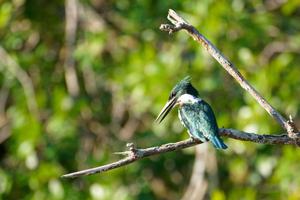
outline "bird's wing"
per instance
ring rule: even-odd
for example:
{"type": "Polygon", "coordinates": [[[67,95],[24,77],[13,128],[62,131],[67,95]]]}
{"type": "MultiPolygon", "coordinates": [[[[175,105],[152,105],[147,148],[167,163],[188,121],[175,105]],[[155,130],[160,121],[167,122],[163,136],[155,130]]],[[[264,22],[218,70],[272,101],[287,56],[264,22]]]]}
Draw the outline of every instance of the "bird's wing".
{"type": "Polygon", "coordinates": [[[202,101],[192,104],[186,104],[181,107],[181,116],[183,119],[182,121],[189,130],[191,134],[200,139],[204,137],[203,136],[209,140],[218,133],[218,128],[216,120],[213,112],[210,106],[206,102],[202,100],[202,101]]]}

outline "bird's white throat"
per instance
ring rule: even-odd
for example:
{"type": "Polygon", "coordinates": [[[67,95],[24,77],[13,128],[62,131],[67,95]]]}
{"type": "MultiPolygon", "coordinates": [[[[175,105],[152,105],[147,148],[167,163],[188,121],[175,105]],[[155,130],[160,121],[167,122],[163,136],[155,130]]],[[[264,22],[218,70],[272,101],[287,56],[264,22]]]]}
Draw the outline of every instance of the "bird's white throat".
{"type": "Polygon", "coordinates": [[[189,94],[184,94],[182,95],[178,98],[177,102],[179,105],[186,104],[191,104],[196,103],[201,101],[201,98],[199,98],[189,94]]]}

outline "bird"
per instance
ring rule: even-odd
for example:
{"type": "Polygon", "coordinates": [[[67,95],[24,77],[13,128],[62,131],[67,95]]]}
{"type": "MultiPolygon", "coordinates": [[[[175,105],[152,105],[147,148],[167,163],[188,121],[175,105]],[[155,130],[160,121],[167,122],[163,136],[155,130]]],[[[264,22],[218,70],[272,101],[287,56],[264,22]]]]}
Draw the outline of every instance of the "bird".
{"type": "Polygon", "coordinates": [[[170,94],[167,102],[159,114],[155,121],[161,123],[171,110],[176,106],[178,106],[178,115],[179,119],[182,124],[187,130],[191,138],[200,140],[201,142],[205,142],[210,141],[216,149],[224,149],[228,148],[226,144],[222,141],[219,135],[218,129],[219,130],[216,119],[215,115],[211,107],[207,102],[200,98],[198,92],[191,83],[191,76],[186,76],[173,87],[170,94]]]}

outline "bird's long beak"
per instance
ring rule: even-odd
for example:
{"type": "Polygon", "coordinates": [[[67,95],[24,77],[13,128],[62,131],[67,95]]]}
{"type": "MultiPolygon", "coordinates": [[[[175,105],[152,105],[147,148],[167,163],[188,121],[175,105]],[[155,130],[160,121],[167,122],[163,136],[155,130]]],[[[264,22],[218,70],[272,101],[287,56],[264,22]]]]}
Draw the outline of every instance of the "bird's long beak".
{"type": "Polygon", "coordinates": [[[159,114],[155,121],[159,123],[161,123],[162,120],[163,122],[163,120],[175,105],[177,100],[177,99],[178,98],[174,97],[168,101],[163,108],[159,114]]]}

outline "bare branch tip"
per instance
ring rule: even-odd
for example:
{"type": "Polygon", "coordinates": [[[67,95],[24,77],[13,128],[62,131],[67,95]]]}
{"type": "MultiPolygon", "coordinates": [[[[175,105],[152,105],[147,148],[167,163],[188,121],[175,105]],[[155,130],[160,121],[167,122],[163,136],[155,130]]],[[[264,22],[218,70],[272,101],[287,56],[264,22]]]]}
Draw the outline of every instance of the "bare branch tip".
{"type": "Polygon", "coordinates": [[[289,115],[289,122],[292,122],[293,124],[293,119],[291,115],[289,115]]]}
{"type": "Polygon", "coordinates": [[[173,9],[169,9],[168,12],[169,14],[176,13],[173,9]]]}
{"type": "Polygon", "coordinates": [[[70,174],[65,174],[59,177],[62,178],[73,178],[73,173],[68,173],[70,174]]]}
{"type": "Polygon", "coordinates": [[[168,17],[173,18],[175,20],[180,20],[181,18],[174,10],[170,9],[169,9],[168,13],[168,17]]]}
{"type": "Polygon", "coordinates": [[[129,151],[124,151],[122,152],[115,152],[112,154],[119,155],[126,155],[127,156],[131,154],[133,152],[129,151]]]}
{"type": "Polygon", "coordinates": [[[128,147],[130,151],[135,151],[136,149],[136,145],[135,147],[134,143],[127,143],[126,145],[127,149],[128,147]]]}
{"type": "Polygon", "coordinates": [[[169,21],[177,27],[182,26],[182,24],[190,25],[189,24],[186,20],[185,20],[178,14],[173,10],[171,9],[170,8],[168,14],[167,18],[169,21]]]}
{"type": "Polygon", "coordinates": [[[67,175],[63,175],[59,178],[68,178],[70,177],[66,174],[67,175]]]}
{"type": "Polygon", "coordinates": [[[298,140],[300,141],[300,134],[298,128],[297,128],[291,115],[289,115],[289,119],[286,121],[286,125],[287,129],[286,127],[288,134],[288,136],[293,139],[298,140]]]}
{"type": "Polygon", "coordinates": [[[177,31],[175,27],[176,26],[174,26],[170,24],[161,24],[159,29],[162,31],[165,31],[169,33],[170,34],[171,34],[177,31]]]}

